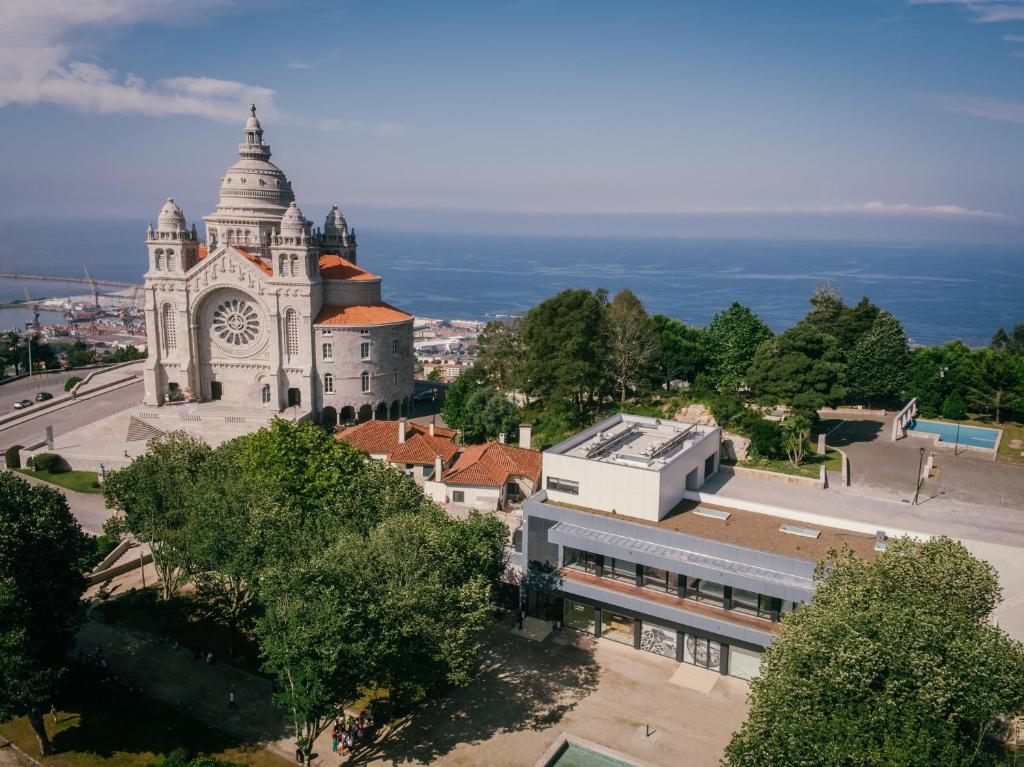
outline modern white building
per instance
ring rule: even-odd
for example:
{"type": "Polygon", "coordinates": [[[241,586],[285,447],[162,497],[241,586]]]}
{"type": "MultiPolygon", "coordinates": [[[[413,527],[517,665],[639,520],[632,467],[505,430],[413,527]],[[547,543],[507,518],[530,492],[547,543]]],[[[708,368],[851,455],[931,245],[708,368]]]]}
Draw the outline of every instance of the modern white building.
{"type": "Polygon", "coordinates": [[[775,639],[781,616],[813,598],[815,564],[831,550],[849,546],[860,556],[874,557],[875,536],[802,523],[781,517],[701,502],[697,490],[718,468],[722,434],[718,428],[628,415],[617,415],[543,452],[543,489],[524,501],[519,563],[524,571],[524,607],[529,614],[562,624],[565,629],[586,633],[719,673],[750,679],[758,673],[761,652],[775,639]]]}
{"type": "Polygon", "coordinates": [[[225,407],[269,415],[290,408],[330,426],[349,421],[406,415],[413,389],[413,316],[382,302],[380,278],[357,265],[357,236],[336,206],[329,211],[322,229],[314,229],[297,206],[290,181],[274,163],[254,106],[245,125],[238,161],[224,173],[216,210],[205,218],[205,244],[173,199],[168,199],[147,234],[149,263],[145,278],[145,301],[149,351],[145,367],[145,405],[156,407],[180,398],[221,402],[225,407]]]}

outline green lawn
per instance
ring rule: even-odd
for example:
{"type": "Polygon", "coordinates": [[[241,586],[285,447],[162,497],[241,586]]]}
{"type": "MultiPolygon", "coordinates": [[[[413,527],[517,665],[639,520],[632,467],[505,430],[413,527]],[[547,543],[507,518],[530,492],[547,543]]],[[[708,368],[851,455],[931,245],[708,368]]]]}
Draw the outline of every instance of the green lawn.
{"type": "Polygon", "coordinates": [[[37,471],[26,469],[14,469],[19,473],[57,485],[70,490],[85,493],[102,493],[98,483],[98,476],[96,472],[82,471],[70,471],[54,473],[46,471],[37,471]],[[97,486],[93,486],[95,482],[97,486]]]}
{"type": "Polygon", "coordinates": [[[65,690],[58,697],[57,723],[48,715],[45,722],[55,753],[42,759],[34,735],[26,719],[19,717],[0,725],[0,733],[47,767],[147,767],[160,764],[167,755],[183,749],[190,755],[200,755],[253,767],[286,767],[290,762],[233,736],[213,729],[165,705],[100,678],[93,667],[73,666],[65,681],[65,690]]]}
{"type": "Polygon", "coordinates": [[[828,449],[826,455],[822,456],[811,452],[806,453],[800,467],[794,467],[788,459],[778,459],[774,460],[762,459],[749,459],[738,464],[742,467],[763,470],[816,479],[820,477],[820,466],[824,464],[828,472],[838,475],[841,471],[841,455],[833,449],[828,449]]]}

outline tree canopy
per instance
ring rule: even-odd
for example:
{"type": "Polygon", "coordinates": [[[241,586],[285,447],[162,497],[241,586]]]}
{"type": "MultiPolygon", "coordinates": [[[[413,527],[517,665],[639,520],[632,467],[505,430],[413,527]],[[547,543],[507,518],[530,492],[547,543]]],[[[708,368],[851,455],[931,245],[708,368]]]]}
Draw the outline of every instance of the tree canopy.
{"type": "Polygon", "coordinates": [[[774,336],[771,329],[747,307],[734,301],[727,309],[715,315],[704,334],[709,378],[719,391],[735,391],[746,384],[749,369],[762,342],[774,336]]]}
{"type": "Polygon", "coordinates": [[[725,767],[849,766],[858,767],[996,764],[985,750],[985,736],[993,732],[999,715],[1018,713],[1024,706],[1024,647],[987,621],[1001,594],[994,568],[973,558],[961,544],[942,538],[918,544],[906,539],[894,542],[872,562],[860,559],[847,550],[819,565],[819,584],[813,601],[786,618],[778,638],[762,655],[761,673],[752,683],[748,718],[726,749],[725,767]]]}
{"type": "Polygon", "coordinates": [[[621,404],[625,402],[627,393],[639,387],[650,364],[658,351],[658,339],[640,300],[629,289],[623,289],[616,294],[608,307],[605,328],[607,336],[607,355],[610,375],[619,390],[621,404]]]}
{"type": "Polygon", "coordinates": [[[749,386],[756,395],[770,397],[773,401],[811,410],[839,403],[846,396],[845,367],[835,338],[821,331],[812,323],[804,321],[762,343],[755,356],[748,375],[749,386]]]}
{"type": "Polygon", "coordinates": [[[898,319],[887,311],[879,311],[870,328],[863,334],[850,353],[848,374],[851,394],[870,403],[885,403],[897,400],[905,391],[910,367],[910,355],[906,333],[898,319]]]}
{"type": "Polygon", "coordinates": [[[0,722],[19,715],[26,715],[38,739],[41,753],[49,754],[49,743],[43,723],[43,715],[53,701],[58,684],[66,669],[67,656],[83,616],[81,598],[87,585],[83,574],[91,547],[87,538],[70,512],[65,497],[50,487],[32,486],[8,470],[0,473],[0,722]]]}

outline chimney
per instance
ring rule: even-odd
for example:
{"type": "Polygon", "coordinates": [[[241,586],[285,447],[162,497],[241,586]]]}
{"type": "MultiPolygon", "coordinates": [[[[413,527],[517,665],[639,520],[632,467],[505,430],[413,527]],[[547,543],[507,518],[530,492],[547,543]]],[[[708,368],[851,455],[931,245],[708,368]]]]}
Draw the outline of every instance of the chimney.
{"type": "Polygon", "coordinates": [[[435,426],[433,422],[431,422],[429,426],[429,435],[432,437],[436,436],[435,435],[435,426]]]}
{"type": "Polygon", "coordinates": [[[504,432],[503,432],[498,435],[498,442],[501,444],[505,444],[506,440],[506,436],[504,432]]]}
{"type": "Polygon", "coordinates": [[[399,444],[404,444],[406,441],[406,418],[402,417],[398,422],[398,440],[399,444]]]}
{"type": "Polygon", "coordinates": [[[436,455],[434,461],[434,472],[433,481],[440,482],[442,477],[442,470],[443,466],[442,459],[440,455],[436,455]]]}
{"type": "Polygon", "coordinates": [[[531,447],[532,431],[532,426],[529,424],[520,424],[519,429],[519,445],[521,448],[530,449],[531,447]]]}

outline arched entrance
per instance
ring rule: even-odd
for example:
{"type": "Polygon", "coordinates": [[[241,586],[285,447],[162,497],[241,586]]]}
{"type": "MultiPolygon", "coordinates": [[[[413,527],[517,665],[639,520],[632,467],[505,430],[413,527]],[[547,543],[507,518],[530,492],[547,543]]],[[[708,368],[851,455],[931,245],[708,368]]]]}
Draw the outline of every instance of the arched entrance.
{"type": "Polygon", "coordinates": [[[376,420],[386,420],[388,417],[388,410],[386,402],[380,402],[376,409],[375,416],[376,420]]]}
{"type": "Polygon", "coordinates": [[[390,409],[390,418],[393,420],[397,420],[400,414],[400,404],[398,400],[392,402],[390,409]]]}
{"type": "Polygon", "coordinates": [[[297,388],[288,388],[288,407],[296,407],[301,405],[301,390],[297,388]]]}
{"type": "Polygon", "coordinates": [[[321,424],[331,432],[338,424],[337,413],[334,407],[328,406],[323,408],[321,415],[321,424]]]}
{"type": "Polygon", "coordinates": [[[359,410],[358,417],[359,422],[369,421],[372,418],[373,414],[372,406],[368,404],[362,406],[359,410]]]}
{"type": "Polygon", "coordinates": [[[356,415],[355,408],[351,406],[344,406],[340,412],[339,419],[341,424],[346,424],[356,419],[356,415]]]}

